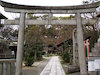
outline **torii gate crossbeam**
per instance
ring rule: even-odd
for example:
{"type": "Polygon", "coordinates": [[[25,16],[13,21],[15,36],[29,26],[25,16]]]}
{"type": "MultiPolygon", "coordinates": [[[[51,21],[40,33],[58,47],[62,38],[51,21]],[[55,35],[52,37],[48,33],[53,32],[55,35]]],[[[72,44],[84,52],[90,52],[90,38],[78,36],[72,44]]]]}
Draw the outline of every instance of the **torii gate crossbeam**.
{"type": "MultiPolygon", "coordinates": [[[[51,20],[51,23],[50,24],[53,25],[72,25],[70,26],[74,25],[77,25],[76,20],[77,19],[69,19],[67,20],[51,20]]],[[[48,23],[50,22],[47,20],[25,20],[25,24],[28,25],[33,25],[31,24],[36,25],[49,25],[48,23]]],[[[87,19],[82,19],[82,25],[93,25],[98,21],[94,19],[85,20],[87,19]]],[[[19,25],[19,21],[21,20],[4,20],[4,25],[19,25]]]]}

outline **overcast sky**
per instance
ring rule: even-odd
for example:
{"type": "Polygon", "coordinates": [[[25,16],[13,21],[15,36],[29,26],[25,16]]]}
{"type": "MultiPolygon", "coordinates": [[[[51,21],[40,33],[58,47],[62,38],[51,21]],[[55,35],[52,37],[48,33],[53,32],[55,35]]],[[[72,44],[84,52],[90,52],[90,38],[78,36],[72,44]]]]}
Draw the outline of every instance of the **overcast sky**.
{"type": "Polygon", "coordinates": [[[82,4],[82,1],[84,0],[2,0],[5,1],[19,4],[32,5],[38,5],[51,6],[65,6],[68,5],[66,6],[71,5],[77,5],[82,4]]]}
{"type": "MultiPolygon", "coordinates": [[[[66,6],[77,5],[81,5],[83,0],[2,0],[5,1],[18,4],[29,5],[34,5],[47,6],[66,6]]],[[[17,15],[9,13],[6,13],[2,7],[1,6],[0,9],[1,14],[2,13],[10,19],[11,19],[15,16],[17,15]]]]}

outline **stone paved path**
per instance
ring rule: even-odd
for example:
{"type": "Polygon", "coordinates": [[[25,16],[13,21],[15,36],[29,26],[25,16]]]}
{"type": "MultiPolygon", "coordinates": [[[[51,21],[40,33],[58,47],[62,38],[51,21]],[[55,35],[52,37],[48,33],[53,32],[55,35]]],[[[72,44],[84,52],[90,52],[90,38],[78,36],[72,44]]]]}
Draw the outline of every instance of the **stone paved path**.
{"type": "Polygon", "coordinates": [[[59,59],[58,56],[53,56],[55,57],[52,57],[48,64],[46,66],[40,74],[41,75],[65,75],[65,73],[63,69],[59,59]]]}
{"type": "Polygon", "coordinates": [[[23,75],[40,75],[40,74],[44,68],[48,63],[50,59],[51,58],[46,57],[48,58],[44,58],[47,60],[39,62],[35,62],[32,67],[23,67],[22,74],[23,75]]]}

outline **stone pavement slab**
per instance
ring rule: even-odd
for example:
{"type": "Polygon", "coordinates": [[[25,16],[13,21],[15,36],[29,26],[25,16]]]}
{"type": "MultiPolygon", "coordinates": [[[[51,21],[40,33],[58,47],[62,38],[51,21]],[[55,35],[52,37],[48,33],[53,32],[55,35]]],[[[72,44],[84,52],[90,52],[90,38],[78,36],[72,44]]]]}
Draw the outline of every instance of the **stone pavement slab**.
{"type": "Polygon", "coordinates": [[[40,74],[41,75],[65,75],[65,73],[63,69],[58,56],[53,56],[49,62],[40,74]]]}

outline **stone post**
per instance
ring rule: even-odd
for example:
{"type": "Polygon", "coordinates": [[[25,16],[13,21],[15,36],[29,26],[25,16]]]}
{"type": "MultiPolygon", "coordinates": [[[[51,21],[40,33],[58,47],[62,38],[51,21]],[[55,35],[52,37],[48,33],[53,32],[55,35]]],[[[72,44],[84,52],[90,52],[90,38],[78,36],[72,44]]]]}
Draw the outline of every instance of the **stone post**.
{"type": "Polygon", "coordinates": [[[7,75],[11,75],[11,65],[9,61],[7,64],[7,75]]]}
{"type": "Polygon", "coordinates": [[[51,13],[49,13],[48,18],[48,25],[51,25],[52,17],[53,19],[53,14],[51,13]]]}
{"type": "Polygon", "coordinates": [[[4,62],[3,65],[3,75],[7,75],[7,63],[4,62]]]}
{"type": "Polygon", "coordinates": [[[81,20],[82,22],[81,18],[81,14],[79,13],[78,12],[76,17],[77,25],[77,35],[78,49],[79,57],[80,69],[81,75],[87,75],[88,74],[87,71],[86,62],[84,48],[83,35],[82,27],[82,23],[81,20]]]}
{"type": "Polygon", "coordinates": [[[0,63],[0,75],[3,75],[3,63],[0,63]]]}
{"type": "Polygon", "coordinates": [[[76,29],[74,29],[73,32],[72,37],[73,35],[73,65],[75,66],[76,65],[75,60],[75,33],[76,29]]]}
{"type": "Polygon", "coordinates": [[[26,13],[22,12],[20,14],[20,21],[19,30],[18,39],[17,52],[16,65],[16,71],[15,75],[22,75],[22,72],[21,74],[22,70],[22,61],[23,57],[24,45],[24,35],[25,21],[25,14],[26,13]]]}
{"type": "Polygon", "coordinates": [[[11,62],[11,75],[15,75],[15,62],[11,62]]]}

